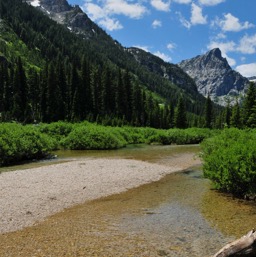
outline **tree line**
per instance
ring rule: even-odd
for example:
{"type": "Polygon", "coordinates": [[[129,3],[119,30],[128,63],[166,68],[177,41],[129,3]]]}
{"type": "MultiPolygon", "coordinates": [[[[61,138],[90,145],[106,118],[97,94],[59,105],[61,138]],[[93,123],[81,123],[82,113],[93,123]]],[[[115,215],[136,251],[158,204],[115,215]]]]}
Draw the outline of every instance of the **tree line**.
{"type": "Polygon", "coordinates": [[[42,70],[38,71],[32,68],[26,72],[19,57],[14,65],[9,65],[5,62],[0,63],[0,107],[1,121],[5,122],[10,121],[15,121],[23,123],[44,122],[48,123],[62,120],[76,122],[85,120],[96,121],[112,125],[116,125],[129,124],[137,126],[146,126],[162,128],[169,128],[172,124],[172,112],[168,104],[162,106],[156,101],[151,92],[142,89],[137,80],[132,77],[128,71],[119,69],[115,70],[110,70],[108,66],[103,66],[91,65],[84,57],[79,67],[58,60],[50,62],[42,70]]]}
{"type": "Polygon", "coordinates": [[[247,91],[240,103],[237,98],[235,104],[231,105],[230,101],[227,97],[226,102],[226,106],[218,114],[214,113],[212,106],[212,101],[208,95],[205,107],[205,127],[212,128],[217,128],[219,129],[233,127],[241,129],[244,128],[256,128],[256,85],[254,82],[250,82],[248,86],[247,91]]]}
{"type": "Polygon", "coordinates": [[[152,93],[142,88],[138,80],[127,71],[119,69],[111,69],[107,66],[92,65],[84,56],[78,66],[58,60],[50,62],[41,70],[31,69],[25,70],[21,58],[16,59],[15,65],[10,65],[6,62],[2,61],[0,65],[0,117],[2,122],[15,121],[24,123],[43,122],[49,123],[61,120],[76,122],[85,120],[94,121],[107,125],[122,125],[145,126],[168,129],[174,127],[180,128],[193,127],[221,128],[226,127],[235,127],[239,128],[256,126],[256,88],[254,83],[250,83],[242,105],[237,102],[233,107],[227,101],[227,106],[217,113],[209,96],[205,104],[203,116],[198,116],[187,111],[185,99],[181,94],[176,105],[169,102],[160,103],[152,93]]]}

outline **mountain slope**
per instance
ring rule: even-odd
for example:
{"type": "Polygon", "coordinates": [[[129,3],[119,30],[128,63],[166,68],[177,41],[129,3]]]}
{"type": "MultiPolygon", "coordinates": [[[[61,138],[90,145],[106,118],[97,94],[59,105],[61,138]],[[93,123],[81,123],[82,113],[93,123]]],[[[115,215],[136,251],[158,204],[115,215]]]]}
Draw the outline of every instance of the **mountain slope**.
{"type": "Polygon", "coordinates": [[[194,83],[186,73],[176,65],[169,64],[151,54],[141,50],[124,48],[121,44],[114,40],[88,18],[78,6],[72,7],[64,0],[54,0],[30,1],[30,5],[19,0],[0,1],[0,14],[5,28],[9,28],[11,38],[1,33],[0,56],[8,62],[8,71],[1,65],[1,69],[6,75],[3,82],[4,87],[0,89],[0,98],[5,97],[6,92],[12,95],[12,105],[0,106],[0,112],[5,110],[6,116],[21,121],[30,114],[30,120],[35,119],[49,122],[57,119],[77,120],[90,119],[95,120],[99,117],[106,117],[110,120],[119,119],[126,119],[140,125],[147,125],[159,126],[159,120],[167,117],[171,106],[172,112],[182,94],[188,112],[198,116],[204,113],[205,99],[198,93],[194,83]],[[17,82],[16,88],[8,88],[9,80],[17,79],[19,77],[24,78],[23,65],[26,70],[27,82],[23,78],[22,85],[17,82]],[[24,98],[26,101],[20,116],[20,108],[12,109],[21,105],[24,98]],[[59,17],[58,23],[51,17],[59,17]],[[54,98],[55,93],[60,98],[54,98]],[[39,93],[29,92],[35,90],[39,93]],[[12,72],[16,72],[15,77],[12,72]],[[25,92],[21,87],[25,87],[25,92]]]}
{"type": "Polygon", "coordinates": [[[172,99],[177,99],[178,93],[184,91],[187,95],[191,94],[195,97],[199,97],[195,84],[178,66],[166,63],[157,57],[140,49],[130,48],[126,49],[120,44],[109,36],[105,32],[89,19],[87,15],[81,10],[79,6],[70,6],[66,0],[27,0],[28,3],[34,6],[42,11],[55,21],[66,26],[70,31],[81,36],[83,38],[88,42],[92,42],[96,47],[95,51],[96,51],[117,65],[122,68],[127,69],[140,78],[149,90],[153,91],[165,98],[172,99]],[[150,65],[154,62],[154,70],[150,65]],[[135,52],[139,52],[140,54],[135,54],[135,52]],[[150,63],[146,60],[150,59],[150,63]],[[171,97],[172,94],[175,97],[171,97]]]}
{"type": "Polygon", "coordinates": [[[231,101],[240,95],[244,93],[244,88],[248,85],[249,81],[240,74],[232,69],[229,65],[226,59],[222,57],[220,49],[216,48],[209,51],[206,54],[192,58],[192,59],[185,60],[178,64],[190,77],[194,79],[197,86],[199,92],[206,97],[209,94],[214,101],[221,104],[225,104],[224,98],[228,96],[231,98],[231,101]]]}
{"type": "Polygon", "coordinates": [[[137,62],[141,65],[145,67],[150,71],[156,74],[158,74],[162,77],[167,79],[176,85],[190,93],[197,93],[197,88],[195,83],[187,74],[183,72],[181,68],[174,64],[168,63],[164,61],[160,58],[150,53],[138,48],[132,47],[128,48],[128,52],[132,54],[137,62]]]}

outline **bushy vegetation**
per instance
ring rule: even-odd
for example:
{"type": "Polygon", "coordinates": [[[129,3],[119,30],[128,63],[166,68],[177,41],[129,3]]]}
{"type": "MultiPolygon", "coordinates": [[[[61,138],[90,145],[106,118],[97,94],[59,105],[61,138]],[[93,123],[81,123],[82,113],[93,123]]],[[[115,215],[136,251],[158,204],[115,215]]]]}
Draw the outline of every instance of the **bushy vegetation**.
{"type": "Polygon", "coordinates": [[[251,195],[256,194],[256,130],[240,130],[234,128],[223,130],[220,134],[206,140],[201,144],[202,150],[203,168],[205,176],[213,181],[216,188],[222,191],[227,192],[239,197],[243,197],[246,195],[251,195]]]}
{"type": "Polygon", "coordinates": [[[55,141],[51,138],[45,134],[40,133],[38,130],[31,126],[24,126],[17,124],[0,124],[0,166],[7,165],[19,162],[26,160],[38,159],[43,158],[47,156],[51,150],[55,149],[57,145],[55,141]]]}
{"type": "Polygon", "coordinates": [[[187,129],[178,129],[160,130],[155,134],[151,136],[148,139],[150,144],[151,143],[156,142],[160,143],[164,145],[177,144],[179,145],[184,144],[197,144],[201,142],[206,138],[210,137],[216,133],[216,130],[205,129],[195,128],[191,128],[187,129]]]}
{"type": "Polygon", "coordinates": [[[86,125],[82,124],[82,125],[75,126],[71,133],[62,141],[63,147],[74,150],[82,150],[93,149],[97,150],[108,149],[115,149],[119,148],[124,147],[127,143],[118,131],[115,131],[114,129],[106,127],[87,124],[86,125]]]}
{"type": "Polygon", "coordinates": [[[22,125],[15,123],[0,123],[0,166],[7,165],[27,160],[43,158],[49,154],[52,150],[62,148],[76,150],[82,150],[93,149],[97,150],[110,149],[116,149],[124,147],[129,144],[151,143],[166,144],[195,144],[200,142],[205,138],[210,136],[213,132],[208,129],[189,129],[183,130],[179,129],[161,130],[150,128],[140,128],[124,126],[125,127],[112,127],[99,125],[87,122],[78,123],[58,122],[49,124],[27,125],[22,125]]]}

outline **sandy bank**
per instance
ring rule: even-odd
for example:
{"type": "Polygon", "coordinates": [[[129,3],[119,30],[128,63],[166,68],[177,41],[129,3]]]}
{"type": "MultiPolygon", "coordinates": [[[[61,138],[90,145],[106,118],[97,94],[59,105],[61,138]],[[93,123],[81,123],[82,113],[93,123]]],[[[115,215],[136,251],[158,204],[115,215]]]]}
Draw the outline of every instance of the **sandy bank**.
{"type": "Polygon", "coordinates": [[[119,193],[137,186],[155,181],[172,172],[182,170],[199,163],[199,160],[195,160],[193,155],[189,154],[185,156],[183,155],[178,158],[174,158],[172,165],[168,166],[148,163],[142,161],[122,159],[79,159],[64,163],[35,168],[4,173],[0,174],[0,233],[3,233],[17,230],[26,226],[30,226],[48,216],[80,203],[112,194],[119,193]]]}

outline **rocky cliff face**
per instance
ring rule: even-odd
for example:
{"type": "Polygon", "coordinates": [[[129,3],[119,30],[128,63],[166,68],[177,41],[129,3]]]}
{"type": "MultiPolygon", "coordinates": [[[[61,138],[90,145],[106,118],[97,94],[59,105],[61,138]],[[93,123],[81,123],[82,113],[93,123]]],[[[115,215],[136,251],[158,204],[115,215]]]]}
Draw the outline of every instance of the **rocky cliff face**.
{"type": "Polygon", "coordinates": [[[150,53],[138,48],[132,47],[127,49],[129,53],[131,53],[137,62],[141,65],[145,67],[150,71],[163,77],[167,79],[181,88],[185,90],[190,93],[197,92],[197,87],[194,81],[177,65],[165,62],[160,58],[150,53]]]}
{"type": "Polygon", "coordinates": [[[99,29],[99,27],[91,21],[88,17],[81,9],[78,5],[72,6],[68,4],[67,0],[24,0],[29,4],[39,9],[45,13],[51,18],[57,22],[66,26],[70,30],[77,34],[82,34],[86,38],[90,38],[98,34],[103,33],[103,31],[99,29]]]}
{"type": "Polygon", "coordinates": [[[233,70],[229,65],[226,59],[222,57],[221,50],[217,48],[210,51],[203,55],[195,57],[191,59],[185,60],[178,64],[191,78],[193,78],[197,86],[199,92],[205,96],[209,94],[214,101],[220,104],[225,105],[225,98],[228,97],[232,102],[239,96],[244,94],[244,90],[250,81],[237,72],[233,70]]]}

